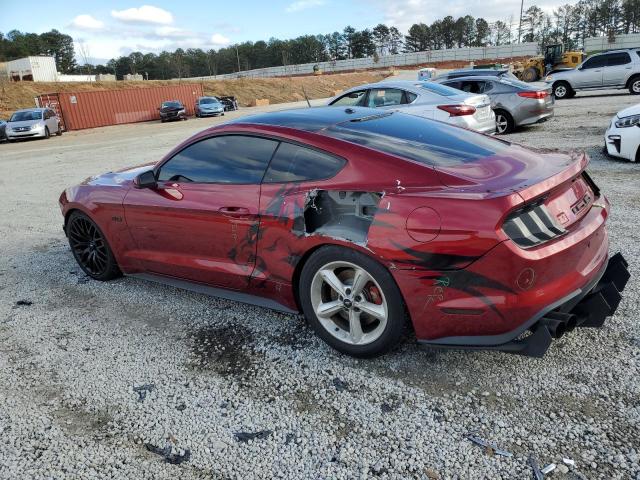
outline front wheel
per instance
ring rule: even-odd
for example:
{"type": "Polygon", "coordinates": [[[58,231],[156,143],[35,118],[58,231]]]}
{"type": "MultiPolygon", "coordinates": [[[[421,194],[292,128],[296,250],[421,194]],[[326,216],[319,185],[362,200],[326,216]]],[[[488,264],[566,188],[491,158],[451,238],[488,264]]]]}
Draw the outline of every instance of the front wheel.
{"type": "Polygon", "coordinates": [[[635,77],[634,79],[633,77],[629,84],[629,90],[632,95],[640,95],[640,77],[635,77]]]}
{"type": "Polygon", "coordinates": [[[48,128],[49,127],[45,127],[44,136],[45,139],[49,139],[50,137],[50,132],[48,128]]]}
{"type": "Polygon", "coordinates": [[[325,246],[314,252],[305,265],[302,272],[299,286],[300,298],[304,314],[320,338],[340,352],[357,357],[371,357],[383,354],[399,343],[407,324],[406,310],[402,296],[392,276],[382,265],[360,252],[337,246],[325,246]]]}
{"type": "Polygon", "coordinates": [[[94,221],[85,214],[79,211],[74,211],[67,222],[66,231],[71,249],[78,264],[87,275],[97,280],[105,281],[118,277],[121,273],[111,249],[103,233],[94,221]]]}
{"type": "Polygon", "coordinates": [[[57,136],[61,136],[63,132],[62,129],[61,125],[59,124],[58,123],[58,128],[56,134],[57,136]]]}
{"type": "Polygon", "coordinates": [[[553,86],[553,93],[556,99],[560,99],[571,98],[573,91],[569,85],[565,82],[559,82],[553,86]]]}

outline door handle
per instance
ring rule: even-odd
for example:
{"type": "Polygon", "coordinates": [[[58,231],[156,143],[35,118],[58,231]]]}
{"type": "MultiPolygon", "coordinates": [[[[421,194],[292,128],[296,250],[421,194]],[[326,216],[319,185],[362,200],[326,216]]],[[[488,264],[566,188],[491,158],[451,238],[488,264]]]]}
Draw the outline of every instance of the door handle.
{"type": "Polygon", "coordinates": [[[218,211],[223,215],[231,217],[244,217],[249,216],[250,212],[247,208],[241,207],[235,207],[231,206],[229,207],[221,207],[218,211]]]}

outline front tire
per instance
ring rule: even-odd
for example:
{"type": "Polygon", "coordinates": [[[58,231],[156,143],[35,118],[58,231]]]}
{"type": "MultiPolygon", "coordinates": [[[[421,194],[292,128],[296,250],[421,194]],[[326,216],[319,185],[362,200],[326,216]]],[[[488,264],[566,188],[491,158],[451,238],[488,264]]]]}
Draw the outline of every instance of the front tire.
{"type": "Polygon", "coordinates": [[[61,125],[59,124],[58,123],[58,128],[56,134],[57,136],[61,136],[63,132],[62,129],[61,125]]]}
{"type": "Polygon", "coordinates": [[[44,137],[45,139],[49,139],[50,137],[50,132],[48,128],[49,127],[45,127],[44,137]]]}
{"type": "Polygon", "coordinates": [[[512,132],[515,128],[515,122],[512,116],[507,112],[503,110],[495,110],[496,120],[496,134],[507,134],[512,132]]]}
{"type": "Polygon", "coordinates": [[[70,246],[75,259],[84,272],[89,276],[97,280],[104,281],[113,279],[121,275],[120,271],[112,251],[103,233],[94,221],[85,214],[79,211],[75,211],[71,215],[68,220],[66,227],[66,231],[70,246]]]}
{"type": "Polygon", "coordinates": [[[572,98],[575,94],[567,82],[562,81],[556,83],[553,87],[553,93],[556,99],[572,98]]]}
{"type": "Polygon", "coordinates": [[[629,83],[629,90],[630,94],[635,95],[640,95],[640,76],[635,76],[637,77],[632,78],[629,83]]]}
{"type": "Polygon", "coordinates": [[[402,296],[392,276],[381,264],[361,253],[347,248],[336,246],[325,246],[313,253],[304,266],[300,278],[299,287],[300,299],[303,312],[311,325],[320,338],[335,349],[348,355],[365,358],[380,355],[388,351],[398,344],[405,330],[407,323],[406,310],[402,296]]]}
{"type": "Polygon", "coordinates": [[[538,70],[535,68],[532,67],[525,69],[522,74],[522,79],[526,82],[533,82],[538,80],[539,78],[538,70]]]}

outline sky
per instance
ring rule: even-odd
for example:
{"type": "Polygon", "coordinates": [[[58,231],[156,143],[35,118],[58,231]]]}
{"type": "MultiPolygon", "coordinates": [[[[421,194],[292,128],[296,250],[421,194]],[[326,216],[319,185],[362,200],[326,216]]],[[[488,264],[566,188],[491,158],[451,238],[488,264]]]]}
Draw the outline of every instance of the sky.
{"type": "MultiPolygon", "coordinates": [[[[13,0],[0,0],[0,33],[16,29],[26,32],[41,33],[55,28],[74,37],[79,62],[88,56],[91,63],[102,63],[109,59],[135,51],[150,52],[171,51],[177,48],[218,48],[245,41],[267,40],[272,37],[285,39],[307,34],[330,33],[350,25],[357,29],[371,28],[380,23],[397,26],[404,34],[413,23],[421,22],[430,23],[447,15],[483,17],[489,21],[501,20],[516,26],[519,16],[520,0],[240,0],[234,2],[218,0],[192,0],[179,2],[164,0],[144,0],[137,2],[133,0],[64,0],[52,3],[39,0],[31,0],[26,3],[13,0]]],[[[524,9],[535,3],[549,13],[568,0],[524,0],[524,9]]]]}

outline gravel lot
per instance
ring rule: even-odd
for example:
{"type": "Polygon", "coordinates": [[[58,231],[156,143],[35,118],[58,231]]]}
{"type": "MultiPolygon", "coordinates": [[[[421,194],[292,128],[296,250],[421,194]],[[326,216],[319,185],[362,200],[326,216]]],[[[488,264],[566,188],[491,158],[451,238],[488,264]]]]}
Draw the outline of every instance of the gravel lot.
{"type": "MultiPolygon", "coordinates": [[[[177,142],[219,119],[197,120],[169,124],[149,123],[67,133],[60,138],[0,146],[0,478],[179,478],[183,479],[270,478],[533,478],[527,459],[531,453],[542,466],[553,462],[559,465],[550,478],[640,479],[640,351],[639,296],[640,165],[606,159],[601,152],[603,132],[615,112],[640,100],[621,91],[586,94],[557,103],[555,119],[509,136],[512,140],[537,147],[586,149],[592,157],[591,173],[614,205],[610,222],[612,252],[623,251],[634,273],[616,316],[600,330],[581,329],[556,342],[542,360],[497,353],[420,349],[411,341],[384,358],[363,361],[340,356],[316,339],[300,318],[126,278],[107,283],[89,281],[75,263],[63,235],[57,199],[63,189],[93,174],[157,159],[177,142]],[[470,431],[512,453],[512,457],[495,456],[464,438],[470,431]],[[576,467],[568,469],[561,458],[573,458],[576,467]]],[[[248,108],[224,119],[250,112],[248,108]]]]}

